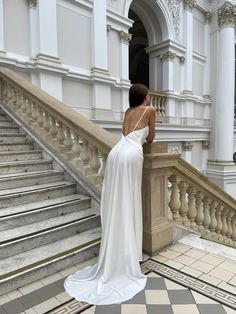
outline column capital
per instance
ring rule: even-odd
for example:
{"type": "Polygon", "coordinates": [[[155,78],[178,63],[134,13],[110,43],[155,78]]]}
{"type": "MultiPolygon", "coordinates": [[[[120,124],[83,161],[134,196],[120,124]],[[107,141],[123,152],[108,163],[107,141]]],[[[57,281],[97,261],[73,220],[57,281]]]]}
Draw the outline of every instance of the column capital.
{"type": "Polygon", "coordinates": [[[161,61],[173,61],[176,57],[176,53],[170,52],[172,51],[168,51],[166,52],[161,55],[160,54],[161,61]]]}
{"type": "Polygon", "coordinates": [[[232,26],[235,24],[236,20],[236,5],[233,4],[229,2],[225,2],[218,10],[218,22],[220,27],[228,26],[232,26]]]}
{"type": "Polygon", "coordinates": [[[32,8],[36,8],[37,6],[37,0],[28,0],[28,5],[32,8]]]}
{"type": "Polygon", "coordinates": [[[190,11],[194,8],[196,7],[197,3],[197,1],[195,0],[183,0],[185,7],[186,8],[190,10],[190,11]]]}
{"type": "Polygon", "coordinates": [[[192,142],[187,141],[182,143],[184,144],[181,146],[183,146],[183,150],[186,151],[192,151],[193,146],[192,142]]]}
{"type": "Polygon", "coordinates": [[[205,150],[209,150],[209,141],[205,140],[206,141],[202,141],[202,149],[205,150]]]}
{"type": "Polygon", "coordinates": [[[126,43],[124,44],[129,44],[129,42],[132,38],[132,34],[126,33],[126,32],[122,30],[121,32],[120,30],[120,36],[121,42],[126,43]]]}

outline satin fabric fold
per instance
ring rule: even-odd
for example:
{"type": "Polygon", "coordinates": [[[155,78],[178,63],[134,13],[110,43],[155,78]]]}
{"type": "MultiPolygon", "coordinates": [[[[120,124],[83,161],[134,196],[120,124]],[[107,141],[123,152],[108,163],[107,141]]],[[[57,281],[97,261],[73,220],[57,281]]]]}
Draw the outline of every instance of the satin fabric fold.
{"type": "Polygon", "coordinates": [[[100,212],[101,216],[102,232],[100,249],[98,261],[95,265],[87,267],[73,274],[66,279],[64,283],[65,290],[78,301],[84,301],[88,303],[97,305],[106,304],[114,304],[123,302],[131,298],[139,292],[145,287],[147,278],[141,271],[139,263],[142,259],[142,214],[141,191],[143,156],[142,146],[148,134],[148,125],[146,127],[132,132],[121,138],[108,155],[103,183],[100,212]]]}

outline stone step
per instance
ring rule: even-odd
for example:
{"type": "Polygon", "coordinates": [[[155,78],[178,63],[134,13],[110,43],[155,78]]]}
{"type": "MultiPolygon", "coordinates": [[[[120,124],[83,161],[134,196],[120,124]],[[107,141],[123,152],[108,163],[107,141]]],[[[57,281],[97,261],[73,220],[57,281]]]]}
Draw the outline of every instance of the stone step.
{"type": "Polygon", "coordinates": [[[76,194],[72,194],[70,195],[47,200],[26,204],[13,206],[0,210],[0,231],[18,227],[51,218],[60,216],[83,209],[90,208],[90,197],[82,195],[76,194]]]}
{"type": "Polygon", "coordinates": [[[5,208],[19,204],[26,204],[28,203],[42,200],[55,198],[61,196],[69,195],[75,193],[76,184],[65,181],[60,181],[58,182],[48,183],[37,185],[27,187],[17,188],[5,190],[0,191],[0,209],[5,208]]]}
{"type": "Polygon", "coordinates": [[[23,160],[21,161],[31,160],[35,160],[42,159],[42,151],[40,150],[29,150],[27,151],[16,151],[0,152],[0,162],[7,161],[18,161],[23,160]]]}
{"type": "Polygon", "coordinates": [[[43,221],[8,230],[2,231],[0,233],[0,259],[1,259],[15,255],[24,251],[25,252],[31,249],[68,237],[99,226],[101,222],[100,221],[100,217],[93,208],[86,209],[71,213],[66,215],[48,219],[43,221]]]}
{"type": "Polygon", "coordinates": [[[0,132],[0,141],[1,143],[10,142],[21,142],[26,141],[26,135],[22,133],[7,133],[1,134],[0,132]]]}
{"type": "Polygon", "coordinates": [[[1,126],[0,124],[0,134],[2,135],[8,133],[17,133],[17,135],[20,131],[19,127],[16,125],[11,125],[1,126]]]}
{"type": "Polygon", "coordinates": [[[42,159],[40,160],[34,160],[22,161],[2,162],[0,164],[0,172],[1,174],[14,173],[33,172],[43,170],[48,170],[52,168],[52,160],[42,159]]]}
{"type": "Polygon", "coordinates": [[[25,186],[36,185],[50,182],[63,181],[64,177],[64,175],[63,171],[59,170],[48,169],[48,170],[35,171],[26,173],[27,172],[19,173],[7,173],[4,175],[0,175],[0,190],[9,189],[25,186]]]}
{"type": "Polygon", "coordinates": [[[12,119],[6,118],[7,119],[0,120],[0,126],[9,126],[16,125],[14,121],[12,119]]]}
{"type": "Polygon", "coordinates": [[[26,141],[28,142],[22,141],[24,142],[16,142],[0,143],[0,152],[13,151],[18,151],[33,150],[33,146],[34,142],[32,141],[26,141]]]}
{"type": "Polygon", "coordinates": [[[69,237],[28,251],[0,260],[0,295],[8,292],[40,279],[54,273],[83,261],[94,256],[98,255],[100,243],[101,229],[100,227],[94,228],[69,237]]]}

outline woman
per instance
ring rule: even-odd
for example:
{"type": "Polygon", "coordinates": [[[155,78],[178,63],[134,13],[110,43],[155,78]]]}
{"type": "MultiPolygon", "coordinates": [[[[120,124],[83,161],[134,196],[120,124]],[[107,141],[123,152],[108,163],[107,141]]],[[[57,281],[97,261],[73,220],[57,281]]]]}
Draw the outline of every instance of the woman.
{"type": "Polygon", "coordinates": [[[155,109],[149,106],[149,97],[147,87],[141,84],[134,84],[129,91],[129,102],[130,108],[126,111],[122,131],[122,137],[108,155],[102,190],[101,205],[101,214],[102,234],[100,250],[97,264],[85,268],[68,277],[65,281],[64,285],[67,292],[76,299],[80,301],[84,301],[95,305],[120,303],[131,298],[145,288],[146,282],[146,276],[141,273],[139,262],[142,260],[142,218],[141,189],[143,156],[142,145],[146,139],[149,144],[153,141],[155,134],[155,109]]]}

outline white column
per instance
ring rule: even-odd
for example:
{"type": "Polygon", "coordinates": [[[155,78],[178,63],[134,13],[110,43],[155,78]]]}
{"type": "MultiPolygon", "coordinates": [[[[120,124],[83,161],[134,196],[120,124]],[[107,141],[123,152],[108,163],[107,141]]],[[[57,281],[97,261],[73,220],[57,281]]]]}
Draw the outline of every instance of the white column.
{"type": "Polygon", "coordinates": [[[233,143],[234,121],[234,52],[234,25],[230,24],[225,24],[221,26],[219,34],[219,54],[218,69],[216,103],[216,115],[214,123],[215,132],[216,136],[215,149],[215,160],[222,161],[232,161],[233,151],[233,143]]]}
{"type": "Polygon", "coordinates": [[[93,68],[95,68],[107,71],[108,69],[107,45],[107,27],[106,4],[106,0],[94,0],[93,3],[92,29],[93,35],[93,54],[92,58],[93,62],[93,68]]]}
{"type": "Polygon", "coordinates": [[[4,15],[3,8],[3,0],[0,0],[0,53],[4,52],[5,51],[4,38],[4,18],[3,13],[4,15]]]}
{"type": "Polygon", "coordinates": [[[184,35],[186,47],[185,70],[185,76],[184,93],[192,93],[192,83],[193,53],[193,18],[192,9],[196,6],[196,2],[193,0],[184,0],[185,4],[184,17],[185,26],[184,24],[185,33],[184,35]]]}
{"type": "Polygon", "coordinates": [[[212,143],[210,143],[210,152],[211,160],[208,161],[206,175],[213,181],[234,197],[236,197],[236,167],[233,161],[233,144],[234,122],[234,39],[234,29],[236,20],[235,15],[236,6],[229,2],[225,2],[223,6],[218,11],[218,15],[219,27],[217,64],[212,66],[217,66],[216,73],[216,87],[215,91],[216,95],[215,103],[212,104],[215,114],[213,122],[212,139],[212,143]]]}
{"type": "Polygon", "coordinates": [[[38,13],[37,2],[30,1],[32,2],[29,3],[29,7],[30,25],[30,43],[31,57],[36,57],[39,53],[39,17],[38,13]]]}
{"type": "Polygon", "coordinates": [[[165,91],[173,91],[174,79],[173,70],[174,72],[174,63],[173,63],[176,56],[176,54],[172,52],[168,51],[165,53],[164,53],[161,57],[163,64],[163,83],[162,90],[165,91]]]}
{"type": "Polygon", "coordinates": [[[206,56],[206,60],[204,68],[204,78],[203,87],[203,95],[205,96],[210,94],[210,88],[209,84],[210,82],[209,78],[210,68],[210,24],[209,26],[210,18],[210,13],[206,13],[205,16],[204,36],[204,55],[206,56]]]}
{"type": "Polygon", "coordinates": [[[111,88],[109,83],[108,62],[108,56],[107,52],[108,46],[107,26],[106,5],[106,0],[94,0],[93,3],[92,28],[92,41],[92,64],[91,75],[93,82],[93,91],[92,104],[94,109],[93,118],[103,120],[113,120],[113,115],[111,109],[111,88]]]}
{"type": "Polygon", "coordinates": [[[57,36],[57,23],[56,4],[56,0],[38,0],[38,4],[39,24],[39,44],[40,54],[56,58],[58,57],[57,36]]]}

